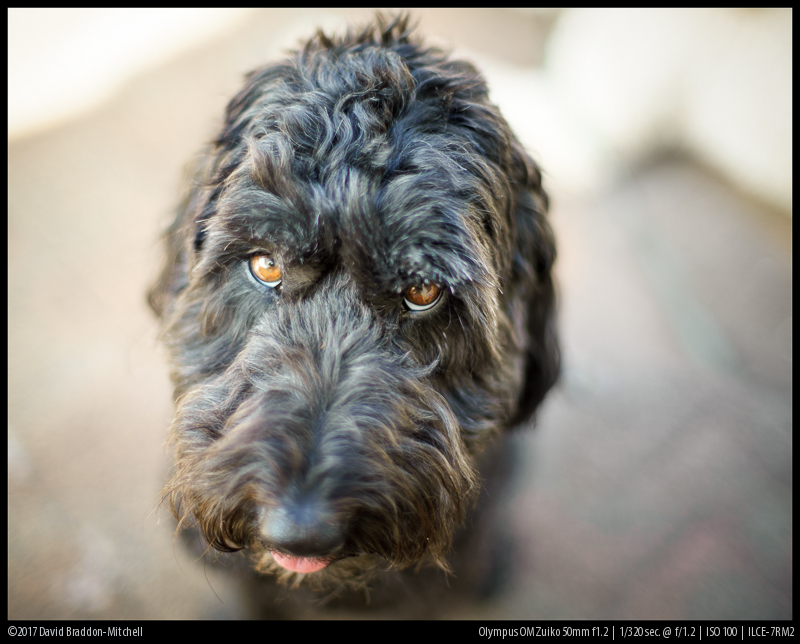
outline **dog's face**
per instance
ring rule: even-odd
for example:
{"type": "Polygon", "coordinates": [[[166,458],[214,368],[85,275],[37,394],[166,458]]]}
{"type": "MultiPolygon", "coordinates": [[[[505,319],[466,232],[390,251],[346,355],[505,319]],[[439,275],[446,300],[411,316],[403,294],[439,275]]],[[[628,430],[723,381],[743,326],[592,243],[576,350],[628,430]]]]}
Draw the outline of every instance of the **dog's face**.
{"type": "Polygon", "coordinates": [[[473,68],[415,44],[401,19],[335,40],[319,34],[289,61],[257,70],[228,106],[224,128],[212,146],[167,237],[168,263],[150,297],[171,354],[177,408],[171,431],[177,467],[165,491],[180,520],[196,522],[211,545],[220,550],[251,549],[261,570],[284,578],[361,579],[370,572],[428,559],[441,563],[479,485],[475,458],[501,431],[528,418],[557,377],[558,355],[552,327],[553,288],[550,273],[555,254],[539,172],[488,99],[486,87],[473,68]]]}

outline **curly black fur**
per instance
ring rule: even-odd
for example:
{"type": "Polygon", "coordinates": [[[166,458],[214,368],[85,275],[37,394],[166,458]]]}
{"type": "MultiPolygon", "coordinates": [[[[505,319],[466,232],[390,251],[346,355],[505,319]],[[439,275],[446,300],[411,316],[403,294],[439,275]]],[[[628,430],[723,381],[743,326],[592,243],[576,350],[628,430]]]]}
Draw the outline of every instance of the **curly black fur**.
{"type": "Polygon", "coordinates": [[[554,293],[551,273],[555,250],[540,173],[489,99],[486,84],[473,67],[418,43],[403,16],[391,21],[378,17],[374,25],[338,38],[319,33],[288,60],[249,73],[244,89],[229,103],[221,133],[209,147],[167,238],[167,263],[150,296],[170,352],[177,410],[170,434],[177,466],[164,492],[181,523],[196,523],[210,545],[221,551],[249,550],[261,571],[320,588],[364,582],[382,571],[430,560],[444,567],[454,538],[479,490],[478,458],[505,430],[528,420],[558,376],[559,359],[553,324],[554,293]],[[402,296],[408,288],[427,283],[442,289],[440,300],[429,311],[410,311],[402,296]],[[282,271],[282,282],[275,289],[258,282],[247,267],[253,255],[270,255],[282,271]],[[325,569],[304,575],[287,572],[275,563],[272,552],[326,561],[325,569]]]}

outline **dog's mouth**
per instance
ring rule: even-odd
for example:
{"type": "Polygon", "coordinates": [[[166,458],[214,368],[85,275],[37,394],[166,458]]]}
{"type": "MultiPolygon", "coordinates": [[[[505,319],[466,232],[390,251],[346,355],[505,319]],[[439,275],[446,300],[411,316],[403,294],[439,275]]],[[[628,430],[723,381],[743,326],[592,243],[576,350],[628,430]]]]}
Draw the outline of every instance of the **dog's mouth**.
{"type": "Polygon", "coordinates": [[[319,571],[326,567],[330,562],[330,560],[304,557],[295,557],[274,551],[271,553],[275,562],[280,566],[285,569],[293,572],[306,574],[319,571]]]}
{"type": "Polygon", "coordinates": [[[359,553],[346,553],[342,552],[335,556],[327,557],[307,557],[290,555],[270,548],[268,551],[273,561],[279,566],[287,571],[304,574],[308,574],[321,571],[333,563],[347,559],[359,557],[359,553]]]}

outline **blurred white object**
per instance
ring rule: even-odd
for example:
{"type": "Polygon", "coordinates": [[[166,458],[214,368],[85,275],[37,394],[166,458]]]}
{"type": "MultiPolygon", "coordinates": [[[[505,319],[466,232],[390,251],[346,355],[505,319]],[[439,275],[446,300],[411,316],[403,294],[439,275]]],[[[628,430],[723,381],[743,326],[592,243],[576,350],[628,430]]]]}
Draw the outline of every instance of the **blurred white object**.
{"type": "Polygon", "coordinates": [[[115,89],[134,74],[233,26],[247,14],[248,10],[234,9],[146,9],[94,8],[78,9],[56,8],[40,9],[14,8],[8,10],[9,57],[8,80],[9,137],[20,136],[57,123],[95,106],[110,96],[115,89]]]}
{"type": "MultiPolygon", "coordinates": [[[[792,207],[792,11],[787,9],[583,9],[564,12],[555,29],[545,58],[544,89],[571,131],[586,134],[584,150],[571,160],[580,168],[616,159],[628,164],[663,146],[688,149],[745,190],[790,212],[792,207]]],[[[605,168],[596,166],[594,176],[603,176],[605,168]]]]}

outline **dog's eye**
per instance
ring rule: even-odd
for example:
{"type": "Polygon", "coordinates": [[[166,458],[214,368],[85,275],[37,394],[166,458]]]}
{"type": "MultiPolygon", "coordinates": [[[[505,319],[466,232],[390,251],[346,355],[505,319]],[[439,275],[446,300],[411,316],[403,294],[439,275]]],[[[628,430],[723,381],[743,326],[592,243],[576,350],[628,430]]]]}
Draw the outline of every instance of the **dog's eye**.
{"type": "Polygon", "coordinates": [[[434,307],[438,302],[442,294],[442,290],[440,286],[436,284],[421,284],[407,289],[404,295],[404,302],[408,309],[412,311],[425,311],[434,307]]]}
{"type": "Polygon", "coordinates": [[[255,255],[250,260],[250,268],[251,272],[256,279],[268,286],[272,288],[279,286],[282,280],[282,273],[280,268],[272,257],[268,255],[255,255]]]}

